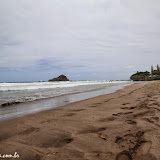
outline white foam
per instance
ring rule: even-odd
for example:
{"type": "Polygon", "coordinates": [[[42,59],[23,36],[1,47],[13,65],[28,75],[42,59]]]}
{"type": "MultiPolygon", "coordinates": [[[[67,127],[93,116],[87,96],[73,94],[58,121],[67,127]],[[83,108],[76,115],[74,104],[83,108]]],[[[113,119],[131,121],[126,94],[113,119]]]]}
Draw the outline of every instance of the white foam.
{"type": "Polygon", "coordinates": [[[43,89],[60,88],[71,87],[80,86],[91,85],[100,84],[121,83],[126,83],[126,81],[69,81],[65,82],[41,82],[25,83],[0,83],[0,91],[10,91],[27,90],[43,89]]]}

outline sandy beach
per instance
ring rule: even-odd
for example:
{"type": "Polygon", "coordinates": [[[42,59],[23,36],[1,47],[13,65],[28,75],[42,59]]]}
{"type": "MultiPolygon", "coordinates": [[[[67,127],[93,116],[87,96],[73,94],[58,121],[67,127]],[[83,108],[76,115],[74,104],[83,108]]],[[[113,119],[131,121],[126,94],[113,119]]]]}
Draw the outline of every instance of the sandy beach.
{"type": "MultiPolygon", "coordinates": [[[[19,156],[18,160],[88,160],[160,160],[160,124],[159,120],[160,116],[160,81],[153,81],[151,82],[145,82],[128,86],[124,89],[111,94],[101,96],[73,103],[50,110],[6,121],[0,122],[0,155],[9,154],[14,154],[16,151],[19,156]]],[[[4,158],[7,159],[14,159],[12,158],[4,158]]]]}

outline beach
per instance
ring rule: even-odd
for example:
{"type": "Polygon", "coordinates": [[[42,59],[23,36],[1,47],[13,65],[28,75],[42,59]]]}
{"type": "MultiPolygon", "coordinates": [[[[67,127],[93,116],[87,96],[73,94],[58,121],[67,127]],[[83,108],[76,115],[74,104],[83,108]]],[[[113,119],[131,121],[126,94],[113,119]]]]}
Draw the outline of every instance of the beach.
{"type": "MultiPolygon", "coordinates": [[[[151,82],[147,82],[139,83],[127,86],[123,89],[117,91],[117,92],[88,99],[68,104],[67,105],[48,110],[38,113],[27,115],[23,117],[13,119],[0,122],[0,155],[13,154],[14,156],[15,152],[20,156],[16,159],[25,160],[101,160],[160,160],[160,124],[159,120],[160,116],[160,81],[153,81],[151,82]]],[[[5,159],[15,159],[13,157],[5,159]]]]}

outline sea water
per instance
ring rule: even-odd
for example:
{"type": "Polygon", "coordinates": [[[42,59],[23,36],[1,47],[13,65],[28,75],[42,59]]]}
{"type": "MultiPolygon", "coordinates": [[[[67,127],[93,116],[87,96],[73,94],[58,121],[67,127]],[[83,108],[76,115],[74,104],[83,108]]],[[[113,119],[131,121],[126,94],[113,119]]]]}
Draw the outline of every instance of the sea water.
{"type": "Polygon", "coordinates": [[[121,89],[128,85],[132,84],[134,82],[126,81],[80,81],[72,82],[68,81],[70,82],[44,82],[22,83],[0,83],[0,121],[1,121],[14,118],[23,116],[29,114],[36,113],[41,111],[46,110],[60,106],[61,106],[74,102],[94,97],[101,95],[112,93],[119,89],[121,89]]]}
{"type": "Polygon", "coordinates": [[[99,89],[114,85],[123,84],[121,83],[126,83],[126,81],[68,81],[64,82],[43,82],[23,83],[0,83],[0,106],[5,106],[14,104],[42,99],[48,98],[55,97],[67,94],[71,94],[99,89]]]}

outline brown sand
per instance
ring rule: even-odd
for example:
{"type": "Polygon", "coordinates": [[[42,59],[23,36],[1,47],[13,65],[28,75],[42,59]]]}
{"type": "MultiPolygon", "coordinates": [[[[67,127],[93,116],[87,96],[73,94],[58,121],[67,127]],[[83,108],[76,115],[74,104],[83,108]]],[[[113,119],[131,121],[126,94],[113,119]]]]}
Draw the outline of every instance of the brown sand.
{"type": "Polygon", "coordinates": [[[16,151],[20,156],[20,160],[74,160],[160,160],[160,120],[159,122],[160,114],[160,81],[155,82],[147,82],[139,84],[135,84],[127,87],[112,94],[101,96],[78,102],[54,109],[39,113],[25,116],[17,119],[0,122],[0,154],[12,154],[16,151]]]}

